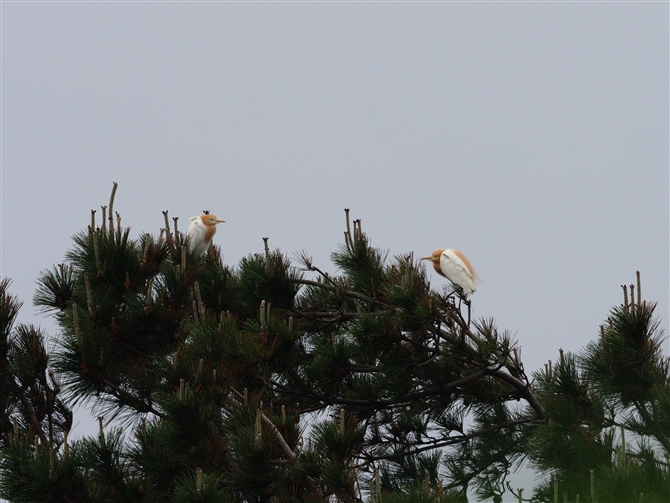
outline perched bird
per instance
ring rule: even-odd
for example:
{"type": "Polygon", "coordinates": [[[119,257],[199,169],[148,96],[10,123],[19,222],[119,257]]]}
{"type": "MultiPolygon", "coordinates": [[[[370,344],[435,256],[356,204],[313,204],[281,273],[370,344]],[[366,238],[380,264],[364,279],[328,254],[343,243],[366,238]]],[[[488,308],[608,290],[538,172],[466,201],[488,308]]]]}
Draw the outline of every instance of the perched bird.
{"type": "Polygon", "coordinates": [[[438,274],[444,276],[454,285],[461,288],[465,294],[472,294],[476,289],[475,282],[478,277],[472,265],[465,255],[458,250],[452,249],[440,249],[433,252],[431,256],[422,258],[421,260],[430,260],[438,274]]]}
{"type": "Polygon", "coordinates": [[[205,210],[202,215],[190,218],[190,224],[187,233],[187,241],[189,245],[189,250],[197,256],[201,257],[206,254],[216,230],[217,223],[225,223],[225,221],[219,219],[214,215],[210,214],[208,210],[205,210]]]}

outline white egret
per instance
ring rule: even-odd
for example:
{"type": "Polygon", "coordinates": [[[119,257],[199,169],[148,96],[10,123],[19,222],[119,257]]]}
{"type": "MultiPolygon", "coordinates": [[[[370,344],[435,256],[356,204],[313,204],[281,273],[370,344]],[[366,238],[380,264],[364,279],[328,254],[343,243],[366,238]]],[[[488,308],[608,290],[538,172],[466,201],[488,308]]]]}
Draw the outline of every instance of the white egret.
{"type": "Polygon", "coordinates": [[[447,278],[452,284],[461,289],[466,294],[471,294],[475,292],[476,288],[475,283],[478,277],[472,265],[465,255],[458,250],[452,249],[440,249],[433,252],[431,256],[424,257],[420,260],[428,260],[432,262],[437,273],[447,278]]]}
{"type": "Polygon", "coordinates": [[[201,257],[205,255],[211,243],[213,237],[216,232],[216,225],[220,223],[225,223],[225,220],[219,220],[216,216],[209,213],[206,209],[203,215],[189,218],[190,224],[187,233],[187,241],[189,245],[189,250],[197,256],[201,257]]]}

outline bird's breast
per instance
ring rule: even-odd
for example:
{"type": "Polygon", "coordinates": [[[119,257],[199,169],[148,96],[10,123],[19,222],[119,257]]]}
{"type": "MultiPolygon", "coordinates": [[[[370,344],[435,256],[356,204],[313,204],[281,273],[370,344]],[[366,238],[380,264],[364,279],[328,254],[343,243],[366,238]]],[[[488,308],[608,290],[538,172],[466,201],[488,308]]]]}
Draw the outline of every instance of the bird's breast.
{"type": "Polygon", "coordinates": [[[203,237],[204,242],[210,242],[212,238],[216,232],[216,226],[212,225],[206,227],[203,237]]]}

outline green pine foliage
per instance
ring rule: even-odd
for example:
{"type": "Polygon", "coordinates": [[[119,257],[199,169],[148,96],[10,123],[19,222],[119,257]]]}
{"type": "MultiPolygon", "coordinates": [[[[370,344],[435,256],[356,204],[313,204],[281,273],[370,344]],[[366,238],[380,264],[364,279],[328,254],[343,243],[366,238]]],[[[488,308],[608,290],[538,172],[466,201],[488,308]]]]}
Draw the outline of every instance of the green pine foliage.
{"type": "Polygon", "coordinates": [[[632,297],[635,285],[631,285],[630,301],[625,287],[624,304],[613,308],[596,341],[591,341],[579,355],[561,352],[558,362],[549,362],[544,370],[533,373],[535,392],[545,407],[548,420],[535,425],[525,438],[525,452],[536,469],[548,476],[535,490],[534,501],[554,501],[555,490],[573,501],[579,494],[581,502],[666,502],[670,496],[670,410],[667,405],[670,400],[670,368],[668,358],[663,356],[661,346],[664,339],[657,320],[653,316],[656,305],[642,300],[638,275],[638,301],[632,297]]]}
{"type": "MultiPolygon", "coordinates": [[[[668,483],[667,463],[670,402],[667,361],[659,353],[660,336],[652,318],[653,306],[637,302],[615,311],[601,338],[578,356],[566,352],[556,364],[528,379],[516,342],[490,320],[469,320],[468,304],[458,291],[432,289],[424,268],[411,254],[392,256],[372,246],[359,221],[350,221],[347,209],[345,241],[331,257],[337,273],[326,273],[303,251],[293,259],[267,245],[233,265],[224,264],[216,245],[201,259],[190,254],[184,236],[168,220],[157,236],[145,233],[134,239],[112,212],[114,191],[108,212],[104,206],[102,220],[77,233],[63,263],[40,274],[34,305],[55,317],[61,331],[56,345],[47,353],[44,334],[34,326],[13,326],[20,303],[7,292],[8,281],[0,282],[0,428],[0,496],[10,501],[129,502],[199,501],[236,502],[464,502],[469,489],[480,498],[498,500],[510,472],[527,458],[543,473],[554,474],[561,488],[589,502],[592,473],[602,503],[607,489],[629,484],[634,495],[643,484],[646,502],[661,497],[668,483]],[[92,404],[100,417],[100,433],[94,437],[67,441],[75,403],[92,404]],[[622,426],[637,439],[622,448],[613,428],[622,426]]],[[[551,501],[554,485],[546,480],[536,489],[535,501],[551,501]]]]}

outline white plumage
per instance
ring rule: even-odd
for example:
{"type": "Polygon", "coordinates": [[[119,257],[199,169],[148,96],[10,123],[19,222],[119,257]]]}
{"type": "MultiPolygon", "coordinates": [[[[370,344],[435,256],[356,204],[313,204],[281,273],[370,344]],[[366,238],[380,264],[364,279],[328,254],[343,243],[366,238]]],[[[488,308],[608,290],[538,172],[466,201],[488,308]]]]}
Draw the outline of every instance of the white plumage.
{"type": "Polygon", "coordinates": [[[200,258],[206,254],[211,243],[213,235],[216,233],[216,224],[226,222],[223,220],[219,220],[216,216],[211,214],[206,210],[203,215],[189,218],[190,224],[187,233],[187,241],[189,245],[189,250],[200,258]]]}
{"type": "Polygon", "coordinates": [[[422,260],[428,260],[432,262],[436,271],[441,275],[447,278],[451,283],[460,288],[467,294],[473,294],[476,290],[476,284],[477,275],[472,265],[465,255],[458,250],[453,249],[435,250],[432,255],[421,259],[422,260]]]}

